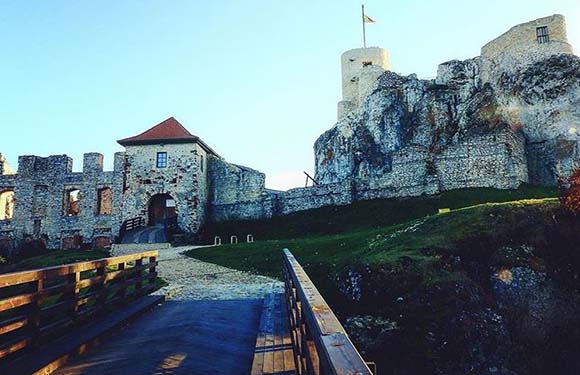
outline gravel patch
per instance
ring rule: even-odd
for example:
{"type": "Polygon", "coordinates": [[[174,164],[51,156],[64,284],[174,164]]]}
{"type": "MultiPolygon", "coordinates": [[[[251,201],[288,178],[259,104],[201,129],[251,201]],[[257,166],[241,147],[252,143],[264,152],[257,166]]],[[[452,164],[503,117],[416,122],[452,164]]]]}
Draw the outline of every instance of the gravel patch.
{"type": "Polygon", "coordinates": [[[205,300],[258,299],[262,298],[269,293],[283,293],[283,283],[272,278],[240,271],[209,263],[185,256],[183,252],[196,248],[190,246],[159,250],[158,275],[170,284],[154,293],[159,294],[165,294],[167,299],[176,300],[205,300]]]}

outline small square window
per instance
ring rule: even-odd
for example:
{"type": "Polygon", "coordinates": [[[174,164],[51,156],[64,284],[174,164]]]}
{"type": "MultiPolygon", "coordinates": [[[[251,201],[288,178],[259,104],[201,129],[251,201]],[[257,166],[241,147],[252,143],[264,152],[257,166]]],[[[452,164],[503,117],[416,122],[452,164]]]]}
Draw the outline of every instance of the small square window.
{"type": "Polygon", "coordinates": [[[548,28],[547,26],[543,26],[541,27],[537,27],[536,30],[536,34],[538,43],[541,44],[549,43],[549,37],[548,28]]]}
{"type": "Polygon", "coordinates": [[[159,152],[157,153],[157,157],[156,164],[157,168],[166,168],[167,166],[167,162],[168,158],[167,156],[167,152],[159,152]]]}

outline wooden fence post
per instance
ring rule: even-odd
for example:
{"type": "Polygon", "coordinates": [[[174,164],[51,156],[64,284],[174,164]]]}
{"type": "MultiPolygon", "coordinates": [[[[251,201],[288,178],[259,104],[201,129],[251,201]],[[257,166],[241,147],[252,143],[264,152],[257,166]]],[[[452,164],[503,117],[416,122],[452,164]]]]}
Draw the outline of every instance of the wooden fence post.
{"type": "MultiPolygon", "coordinates": [[[[123,285],[126,282],[127,278],[126,276],[121,276],[123,277],[120,277],[119,283],[121,283],[121,287],[117,294],[117,297],[119,297],[120,304],[123,304],[125,301],[127,289],[126,285],[123,285]]],[[[123,262],[118,264],[118,271],[124,271],[126,268],[126,262],[123,262]]]]}
{"type": "Polygon", "coordinates": [[[102,311],[105,310],[106,306],[107,294],[106,283],[106,268],[105,266],[101,266],[96,269],[96,276],[98,277],[102,277],[103,279],[102,283],[98,286],[98,295],[96,303],[98,304],[97,309],[102,311]]]}
{"type": "Polygon", "coordinates": [[[72,303],[71,310],[71,314],[74,320],[77,318],[79,308],[78,303],[80,291],[78,284],[80,280],[80,272],[75,272],[68,275],[68,280],[69,284],[72,284],[71,303],[72,303]]]}
{"type": "MultiPolygon", "coordinates": [[[[143,292],[142,289],[142,283],[141,279],[143,274],[142,270],[138,270],[135,276],[138,280],[135,286],[135,296],[139,297],[143,292]]],[[[135,263],[135,267],[140,268],[143,266],[143,258],[138,258],[135,263]]]]}
{"type": "Polygon", "coordinates": [[[44,290],[44,279],[42,274],[36,282],[36,288],[37,297],[35,301],[31,306],[31,313],[30,320],[32,333],[31,344],[33,347],[38,346],[40,341],[41,313],[41,301],[38,295],[44,290]]]}
{"type": "MultiPolygon", "coordinates": [[[[150,287],[150,289],[153,289],[155,285],[156,281],[156,266],[154,266],[150,268],[149,273],[151,277],[149,281],[150,287]]],[[[153,256],[149,258],[149,263],[156,263],[156,258],[157,257],[153,256]]]]}

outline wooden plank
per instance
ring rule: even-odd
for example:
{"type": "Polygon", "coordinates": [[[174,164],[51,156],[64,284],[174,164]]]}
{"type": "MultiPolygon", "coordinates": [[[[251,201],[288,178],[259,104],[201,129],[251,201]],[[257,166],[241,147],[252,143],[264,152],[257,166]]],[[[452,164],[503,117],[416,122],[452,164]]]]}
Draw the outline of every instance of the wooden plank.
{"type": "Polygon", "coordinates": [[[274,338],[272,314],[273,314],[274,304],[275,303],[274,298],[271,298],[267,310],[268,318],[264,327],[265,342],[264,349],[263,369],[262,372],[264,374],[272,374],[274,370],[274,354],[272,350],[274,343],[274,338]]]}
{"type": "Polygon", "coordinates": [[[106,280],[106,276],[105,275],[101,275],[99,276],[95,276],[87,279],[81,280],[75,285],[80,289],[100,285],[106,280]]]}
{"type": "Polygon", "coordinates": [[[150,251],[146,252],[115,257],[105,258],[97,260],[44,268],[27,271],[16,272],[0,275],[0,288],[26,283],[42,279],[51,279],[60,276],[64,276],[72,273],[81,272],[92,270],[102,267],[113,266],[122,263],[130,262],[146,258],[157,257],[159,251],[150,251]]]}
{"type": "MultiPolygon", "coordinates": [[[[296,296],[298,300],[297,309],[303,315],[313,341],[314,347],[310,347],[308,352],[317,352],[317,359],[313,355],[312,364],[319,361],[321,373],[338,375],[349,374],[372,375],[370,370],[348,337],[344,329],[322,296],[304,270],[288,249],[284,249],[284,263],[287,270],[286,275],[294,285],[296,289],[296,296]]],[[[311,346],[311,342],[302,342],[303,347],[311,346]]],[[[295,341],[295,351],[297,345],[295,341]]]]}
{"type": "Polygon", "coordinates": [[[254,353],[254,357],[251,370],[251,375],[259,375],[263,374],[264,355],[264,351],[266,346],[266,334],[264,330],[265,327],[269,318],[268,310],[270,305],[272,296],[269,294],[264,297],[261,315],[256,341],[254,353]]]}
{"type": "Polygon", "coordinates": [[[273,325],[274,341],[274,345],[273,349],[274,355],[274,360],[273,373],[271,374],[276,374],[284,371],[284,361],[283,344],[281,314],[281,300],[280,295],[276,294],[274,297],[275,302],[274,307],[272,314],[273,325]]]}
{"type": "Polygon", "coordinates": [[[93,321],[85,326],[72,330],[62,339],[55,342],[48,343],[32,351],[21,358],[9,359],[5,362],[0,360],[0,374],[33,374],[42,375],[51,373],[66,363],[68,359],[75,355],[85,352],[88,348],[94,346],[106,334],[134,319],[146,311],[149,310],[164,300],[164,296],[148,296],[125,308],[121,309],[113,314],[107,315],[93,321]]]}
{"type": "Polygon", "coordinates": [[[288,372],[296,370],[295,362],[290,331],[289,324],[289,320],[288,311],[285,300],[284,295],[280,295],[281,301],[281,310],[280,308],[281,322],[282,344],[284,347],[284,370],[288,372]]]}
{"type": "Polygon", "coordinates": [[[150,263],[143,265],[116,271],[113,271],[106,273],[106,281],[111,281],[120,278],[124,277],[128,277],[141,271],[151,269],[156,267],[156,263],[150,263]]]}
{"type": "Polygon", "coordinates": [[[25,316],[19,316],[14,318],[0,322],[0,335],[2,335],[19,329],[27,325],[29,321],[27,317],[25,316]]]}
{"type": "Polygon", "coordinates": [[[7,345],[0,348],[0,358],[3,358],[11,354],[23,349],[30,344],[30,339],[26,338],[24,339],[18,339],[17,341],[7,344],[7,345]]]}
{"type": "Polygon", "coordinates": [[[333,368],[333,374],[339,375],[356,374],[367,374],[372,375],[370,370],[346,334],[340,333],[322,336],[323,344],[323,348],[327,357],[331,359],[331,363],[333,368]]]}
{"type": "Polygon", "coordinates": [[[0,312],[8,310],[29,304],[30,304],[36,301],[38,297],[38,293],[28,293],[30,294],[25,294],[0,300],[0,312]]]}

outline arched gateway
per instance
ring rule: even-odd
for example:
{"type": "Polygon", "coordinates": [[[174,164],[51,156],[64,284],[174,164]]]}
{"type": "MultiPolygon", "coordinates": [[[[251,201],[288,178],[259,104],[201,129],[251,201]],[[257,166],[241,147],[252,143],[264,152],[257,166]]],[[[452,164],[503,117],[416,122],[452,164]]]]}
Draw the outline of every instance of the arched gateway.
{"type": "Polygon", "coordinates": [[[148,214],[148,225],[151,226],[170,224],[175,221],[177,217],[176,204],[174,198],[170,195],[166,193],[153,195],[149,201],[148,214]]]}

